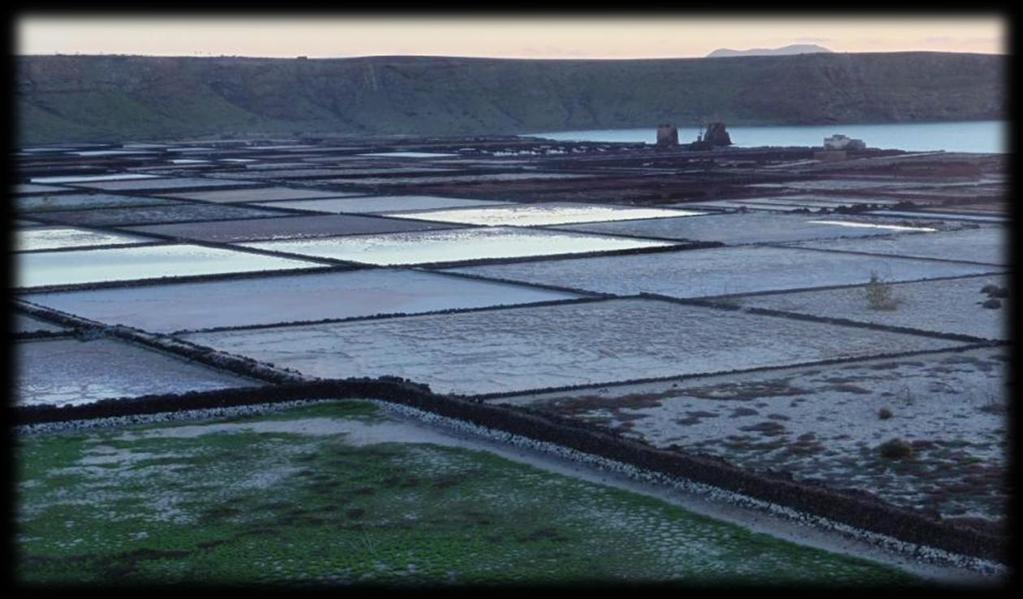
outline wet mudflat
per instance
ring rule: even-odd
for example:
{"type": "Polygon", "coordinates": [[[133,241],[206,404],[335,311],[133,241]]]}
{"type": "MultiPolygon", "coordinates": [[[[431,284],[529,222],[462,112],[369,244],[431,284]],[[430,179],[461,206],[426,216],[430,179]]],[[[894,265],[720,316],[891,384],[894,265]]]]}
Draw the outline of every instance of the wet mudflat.
{"type": "Polygon", "coordinates": [[[31,229],[21,229],[15,231],[15,252],[36,251],[73,248],[83,248],[93,246],[123,246],[156,241],[155,239],[134,235],[96,231],[66,227],[40,227],[31,229]]]}
{"type": "Polygon", "coordinates": [[[120,226],[143,225],[162,223],[187,222],[257,218],[269,218],[282,216],[282,212],[270,209],[245,206],[206,204],[176,203],[172,201],[166,201],[162,203],[142,206],[109,208],[99,208],[87,210],[65,210],[34,213],[36,218],[49,222],[75,226],[120,226]]]}
{"type": "Polygon", "coordinates": [[[69,192],[74,190],[54,185],[44,185],[33,183],[19,183],[14,186],[12,191],[14,195],[18,196],[22,195],[39,194],[52,194],[69,192]]]}
{"type": "Polygon", "coordinates": [[[321,180],[324,184],[347,185],[359,187],[372,186],[400,186],[417,184],[422,185],[453,183],[468,185],[489,182],[539,181],[546,180],[578,180],[590,178],[594,175],[563,173],[518,172],[509,173],[463,174],[438,175],[413,177],[409,176],[375,177],[340,177],[321,180]]]}
{"type": "Polygon", "coordinates": [[[790,473],[799,480],[816,481],[833,488],[866,491],[902,507],[962,520],[977,520],[997,529],[1003,524],[1009,497],[1007,463],[1007,350],[994,348],[776,370],[768,372],[699,377],[687,380],[513,397],[493,401],[549,411],[608,428],[657,447],[714,455],[755,470],[790,473]],[[884,456],[880,447],[895,438],[906,442],[909,454],[896,458],[884,456]]]}
{"type": "Polygon", "coordinates": [[[17,405],[51,404],[56,405],[81,405],[105,399],[113,399],[155,394],[172,394],[238,387],[257,386],[261,383],[225,373],[167,354],[115,339],[70,339],[42,339],[17,342],[14,347],[19,367],[12,395],[17,405]]]}
{"type": "MultiPolygon", "coordinates": [[[[890,206],[898,204],[899,200],[879,195],[857,196],[815,194],[788,194],[775,196],[747,197],[724,200],[695,202],[689,205],[696,207],[701,206],[713,207],[730,211],[756,211],[789,212],[808,210],[812,211],[829,210],[834,210],[842,206],[851,207],[863,205],[878,206],[890,206]]],[[[684,203],[679,206],[686,207],[684,203]]]]}
{"type": "MultiPolygon", "coordinates": [[[[337,199],[300,201],[291,201],[275,205],[280,207],[326,213],[365,213],[380,214],[394,212],[448,208],[478,207],[500,205],[500,202],[436,196],[410,195],[400,196],[371,196],[337,199]]],[[[269,203],[260,205],[275,206],[269,203]]]]}
{"type": "Polygon", "coordinates": [[[937,259],[956,260],[999,265],[1009,264],[1011,260],[1008,250],[1008,231],[1002,226],[977,226],[959,231],[943,232],[937,235],[890,236],[883,238],[856,240],[833,240],[810,242],[800,242],[799,246],[821,249],[937,259]]]}
{"type": "Polygon", "coordinates": [[[179,223],[137,226],[126,229],[144,234],[154,234],[183,239],[214,242],[231,242],[257,240],[280,240],[320,238],[341,235],[362,235],[374,233],[387,233],[428,230],[449,227],[441,223],[432,223],[402,219],[394,219],[352,215],[317,215],[313,216],[289,215],[276,218],[249,218],[237,220],[179,223]]]}
{"type": "Polygon", "coordinates": [[[12,331],[15,335],[25,333],[48,332],[60,332],[65,330],[65,328],[49,322],[29,315],[21,312],[15,312],[14,315],[12,331]]]}
{"type": "Polygon", "coordinates": [[[130,178],[124,177],[117,180],[107,179],[73,183],[78,187],[107,191],[152,192],[188,189],[199,189],[223,187],[237,187],[256,186],[256,183],[243,181],[221,180],[194,177],[144,178],[130,178]]]}
{"type": "Polygon", "coordinates": [[[412,314],[420,312],[487,307],[579,298],[576,294],[523,286],[473,280],[408,270],[367,269],[332,273],[314,273],[109,289],[100,289],[25,295],[26,301],[111,325],[121,324],[159,333],[220,327],[233,327],[371,316],[381,314],[412,314]]]}
{"type": "Polygon", "coordinates": [[[292,200],[303,200],[338,197],[346,194],[312,189],[277,187],[265,187],[263,188],[254,188],[212,191],[167,193],[165,197],[220,203],[229,203],[292,200]]]}
{"type": "Polygon", "coordinates": [[[88,184],[98,182],[129,181],[136,181],[152,179],[158,179],[157,175],[142,173],[108,173],[110,174],[90,175],[69,175],[37,177],[32,178],[31,182],[37,184],[88,184]]]}
{"type": "Polygon", "coordinates": [[[96,208],[115,208],[169,205],[176,202],[167,199],[143,196],[120,195],[101,193],[64,193],[58,194],[29,195],[16,197],[14,202],[16,212],[43,212],[69,210],[82,210],[96,208]]]}
{"type": "Polygon", "coordinates": [[[1006,275],[985,275],[908,283],[889,284],[891,305],[879,309],[871,304],[868,285],[829,290],[821,290],[729,298],[727,302],[745,307],[754,307],[829,318],[836,317],[869,323],[992,339],[1008,340],[1010,336],[1009,322],[1012,306],[1008,297],[993,297],[982,290],[993,286],[999,289],[991,294],[999,295],[1008,290],[1009,282],[1006,275]]]}

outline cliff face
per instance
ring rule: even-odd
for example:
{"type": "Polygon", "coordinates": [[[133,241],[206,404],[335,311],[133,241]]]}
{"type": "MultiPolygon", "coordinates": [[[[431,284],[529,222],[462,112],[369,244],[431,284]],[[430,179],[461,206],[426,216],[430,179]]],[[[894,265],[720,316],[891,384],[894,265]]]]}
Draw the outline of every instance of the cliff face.
{"type": "Polygon", "coordinates": [[[21,144],[173,138],[213,135],[368,134],[498,134],[570,129],[653,127],[665,121],[685,125],[717,119],[733,125],[975,120],[1004,118],[1006,77],[1004,56],[936,53],[878,53],[655,60],[508,60],[432,57],[379,57],[321,60],[228,58],[183,58],[108,56],[44,56],[16,58],[16,104],[21,144]]]}

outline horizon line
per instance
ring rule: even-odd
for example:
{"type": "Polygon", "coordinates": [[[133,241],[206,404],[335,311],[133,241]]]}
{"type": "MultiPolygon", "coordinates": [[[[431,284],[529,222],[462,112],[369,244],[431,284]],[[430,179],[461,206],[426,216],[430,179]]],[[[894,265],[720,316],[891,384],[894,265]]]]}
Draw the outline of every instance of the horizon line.
{"type": "MultiPolygon", "coordinates": [[[[934,50],[847,51],[828,51],[787,54],[763,54],[728,56],[712,56],[708,54],[696,56],[581,57],[498,56],[488,55],[424,54],[370,54],[327,56],[305,55],[300,54],[283,56],[237,54],[160,54],[115,52],[111,53],[78,52],[36,53],[14,53],[14,57],[140,57],[163,58],[241,58],[287,60],[336,60],[366,58],[443,58],[497,60],[594,60],[613,61],[646,60],[719,59],[744,58],[787,58],[799,56],[824,54],[831,55],[900,54],[916,53],[939,54],[964,54],[990,56],[1009,56],[1008,52],[994,52],[934,50]]],[[[712,51],[723,50],[734,50],[730,48],[719,48],[712,51]]],[[[737,50],[742,53],[747,50],[737,50]]]]}

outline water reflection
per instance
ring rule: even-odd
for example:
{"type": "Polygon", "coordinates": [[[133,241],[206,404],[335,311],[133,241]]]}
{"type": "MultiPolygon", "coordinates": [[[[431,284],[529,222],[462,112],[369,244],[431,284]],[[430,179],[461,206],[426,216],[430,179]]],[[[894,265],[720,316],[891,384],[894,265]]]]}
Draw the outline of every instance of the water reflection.
{"type": "Polygon", "coordinates": [[[464,261],[478,259],[509,258],[631,249],[674,245],[666,242],[507,228],[496,227],[484,229],[479,228],[376,235],[364,235],[291,241],[259,242],[240,244],[244,246],[310,256],[324,257],[378,265],[390,265],[464,261]]]}

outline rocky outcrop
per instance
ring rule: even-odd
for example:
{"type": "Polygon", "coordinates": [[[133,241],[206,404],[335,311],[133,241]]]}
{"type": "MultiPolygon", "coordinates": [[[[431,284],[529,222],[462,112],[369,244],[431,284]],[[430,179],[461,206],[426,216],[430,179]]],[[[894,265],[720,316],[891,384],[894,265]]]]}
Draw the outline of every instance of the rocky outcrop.
{"type": "Polygon", "coordinates": [[[720,122],[715,122],[708,125],[703,136],[703,141],[712,147],[717,147],[728,146],[732,144],[731,140],[724,123],[720,122]]]}
{"type": "Polygon", "coordinates": [[[670,124],[660,124],[657,129],[656,145],[660,147],[677,147],[679,144],[677,127],[670,124]]]}

